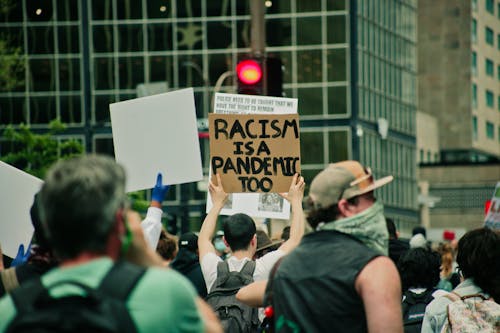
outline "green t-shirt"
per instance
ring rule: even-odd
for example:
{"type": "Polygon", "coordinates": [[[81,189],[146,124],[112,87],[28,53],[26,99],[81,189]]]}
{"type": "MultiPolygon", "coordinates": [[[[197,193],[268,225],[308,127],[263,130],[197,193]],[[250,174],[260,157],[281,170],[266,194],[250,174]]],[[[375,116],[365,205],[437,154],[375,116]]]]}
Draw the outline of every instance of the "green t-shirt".
{"type": "MultiPolygon", "coordinates": [[[[196,292],[188,280],[174,270],[157,268],[149,268],[135,287],[127,300],[127,306],[133,320],[136,324],[138,332],[203,332],[203,325],[195,303],[196,292]]],[[[80,282],[94,288],[98,286],[102,279],[114,263],[108,258],[101,258],[82,265],[71,267],[54,269],[42,276],[42,283],[47,286],[62,280],[71,280],[80,282]]],[[[0,299],[0,332],[4,332],[16,313],[15,307],[10,297],[6,296],[0,299]]],[[[61,285],[50,290],[51,296],[58,297],[73,293],[83,293],[78,287],[67,285],[61,285]]]]}

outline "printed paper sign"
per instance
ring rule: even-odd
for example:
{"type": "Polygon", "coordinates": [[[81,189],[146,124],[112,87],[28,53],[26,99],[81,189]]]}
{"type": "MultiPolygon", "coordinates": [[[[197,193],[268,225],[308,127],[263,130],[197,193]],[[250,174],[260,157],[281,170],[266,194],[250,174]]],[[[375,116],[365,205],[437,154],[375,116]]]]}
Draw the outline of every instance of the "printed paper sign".
{"type": "Polygon", "coordinates": [[[202,165],[199,143],[193,89],[189,88],[181,90],[110,104],[111,120],[116,161],[123,165],[127,173],[127,192],[141,190],[154,187],[158,171],[163,173],[163,184],[178,184],[198,181],[203,178],[202,165]]]}
{"type": "Polygon", "coordinates": [[[495,189],[491,202],[490,207],[485,219],[485,227],[488,227],[494,230],[500,230],[500,182],[498,182],[495,189]]]}
{"type": "Polygon", "coordinates": [[[0,210],[2,213],[2,221],[0,224],[0,243],[3,253],[10,257],[15,258],[20,244],[24,244],[25,250],[27,249],[33,234],[33,228],[30,215],[30,209],[33,203],[34,196],[41,188],[43,181],[4,162],[0,162],[0,210]]]}
{"type": "Polygon", "coordinates": [[[293,175],[300,171],[300,154],[299,123],[298,114],[239,115],[227,114],[209,114],[209,125],[211,161],[211,168],[213,175],[217,173],[221,175],[224,190],[228,193],[263,192],[287,192],[290,186],[293,175]]]}
{"type": "Polygon", "coordinates": [[[234,94],[217,93],[215,96],[214,113],[225,114],[223,113],[253,114],[264,113],[285,114],[296,113],[298,100],[293,98],[272,97],[234,94]]]}

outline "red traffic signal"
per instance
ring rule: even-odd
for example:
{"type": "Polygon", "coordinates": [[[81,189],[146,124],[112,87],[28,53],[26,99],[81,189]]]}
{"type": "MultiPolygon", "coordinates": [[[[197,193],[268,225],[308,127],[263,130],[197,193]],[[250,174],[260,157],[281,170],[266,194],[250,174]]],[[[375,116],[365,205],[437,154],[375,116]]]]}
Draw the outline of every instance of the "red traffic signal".
{"type": "Polygon", "coordinates": [[[247,59],[239,62],[237,65],[236,69],[238,80],[244,84],[251,85],[258,83],[262,78],[263,71],[260,63],[252,59],[247,59]]]}

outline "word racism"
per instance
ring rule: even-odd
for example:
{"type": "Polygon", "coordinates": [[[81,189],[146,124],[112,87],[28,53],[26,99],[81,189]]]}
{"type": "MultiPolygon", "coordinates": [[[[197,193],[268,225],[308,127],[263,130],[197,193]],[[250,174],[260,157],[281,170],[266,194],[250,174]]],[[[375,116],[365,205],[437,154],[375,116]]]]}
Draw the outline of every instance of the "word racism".
{"type": "Polygon", "coordinates": [[[245,115],[223,114],[209,114],[211,165],[213,175],[220,173],[225,191],[229,193],[236,192],[287,192],[291,179],[295,173],[300,172],[300,154],[299,123],[297,114],[245,115]]]}

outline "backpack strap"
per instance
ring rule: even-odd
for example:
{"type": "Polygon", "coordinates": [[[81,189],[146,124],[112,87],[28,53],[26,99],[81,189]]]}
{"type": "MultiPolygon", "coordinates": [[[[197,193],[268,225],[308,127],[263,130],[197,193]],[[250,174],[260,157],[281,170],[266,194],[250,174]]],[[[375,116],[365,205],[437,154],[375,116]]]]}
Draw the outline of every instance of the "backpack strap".
{"type": "Polygon", "coordinates": [[[1,280],[3,284],[5,292],[6,293],[8,293],[19,286],[19,284],[17,276],[15,267],[10,267],[10,268],[0,271],[1,280]]]}
{"type": "Polygon", "coordinates": [[[129,333],[137,332],[137,329],[125,304],[130,294],[144,274],[146,270],[145,268],[133,265],[122,260],[115,263],[102,280],[97,290],[108,296],[113,298],[120,302],[122,306],[115,306],[110,310],[115,314],[115,318],[119,318],[120,332],[129,333]]]}
{"type": "Polygon", "coordinates": [[[112,267],[103,279],[97,289],[109,296],[121,301],[126,301],[129,295],[134,288],[139,279],[142,277],[146,270],[147,269],[123,261],[119,261],[112,266],[112,267]]]}
{"type": "Polygon", "coordinates": [[[256,262],[252,260],[247,260],[246,262],[240,271],[243,275],[249,276],[252,280],[253,282],[253,276],[256,266],[256,262]]]}
{"type": "Polygon", "coordinates": [[[15,306],[18,313],[25,312],[30,312],[34,310],[34,304],[38,297],[44,294],[44,296],[49,296],[47,288],[43,285],[40,278],[38,277],[24,283],[22,288],[17,288],[10,293],[11,298],[15,306]]]}

